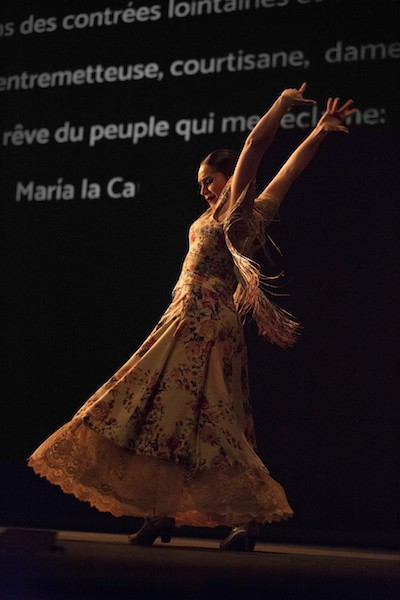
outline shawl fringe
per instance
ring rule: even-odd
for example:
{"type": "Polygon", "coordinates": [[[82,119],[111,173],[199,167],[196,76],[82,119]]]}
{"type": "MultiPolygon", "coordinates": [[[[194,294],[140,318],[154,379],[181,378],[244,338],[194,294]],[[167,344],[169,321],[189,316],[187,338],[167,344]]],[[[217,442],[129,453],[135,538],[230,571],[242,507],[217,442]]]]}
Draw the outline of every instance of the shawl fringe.
{"type": "MultiPolygon", "coordinates": [[[[268,277],[261,273],[260,265],[245,254],[246,249],[251,250],[256,245],[264,247],[267,238],[266,229],[270,221],[264,218],[260,210],[254,209],[248,215],[243,206],[243,202],[250,193],[255,198],[255,186],[253,180],[245,188],[227,217],[223,220],[223,225],[226,243],[233,259],[238,284],[234,296],[234,302],[239,314],[244,318],[247,314],[251,314],[257,325],[259,334],[272,343],[276,344],[282,348],[286,348],[295,344],[299,335],[300,326],[294,316],[284,309],[275,304],[268,296],[271,292],[269,288],[278,286],[271,285],[270,280],[279,279],[281,274],[274,277],[268,277]],[[240,232],[240,250],[238,242],[235,238],[235,229],[240,232]]],[[[230,187],[230,181],[222,193],[225,203],[229,196],[230,187]]]]}

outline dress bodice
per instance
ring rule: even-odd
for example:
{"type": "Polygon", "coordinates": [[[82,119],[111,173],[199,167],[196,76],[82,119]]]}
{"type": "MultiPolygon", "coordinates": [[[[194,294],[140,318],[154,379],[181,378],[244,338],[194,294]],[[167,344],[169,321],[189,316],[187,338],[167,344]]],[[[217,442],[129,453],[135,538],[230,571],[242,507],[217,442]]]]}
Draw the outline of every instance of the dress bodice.
{"type": "Polygon", "coordinates": [[[189,251],[184,261],[181,273],[173,292],[174,301],[191,294],[195,296],[202,295],[198,288],[205,288],[216,294],[220,300],[232,307],[242,316],[250,313],[256,322],[260,334],[270,341],[284,347],[295,344],[299,324],[291,315],[268,298],[268,277],[262,274],[259,266],[251,257],[255,248],[262,246],[266,240],[266,229],[275,216],[279,203],[272,198],[255,198],[255,188],[253,180],[249,183],[221,222],[217,220],[220,209],[229,200],[231,179],[220,194],[216,208],[208,210],[191,225],[189,232],[189,251]]]}
{"type": "Polygon", "coordinates": [[[189,249],[184,261],[179,279],[175,288],[200,283],[204,286],[219,291],[223,288],[233,294],[236,281],[232,256],[227,247],[222,224],[212,217],[211,211],[207,210],[203,215],[192,224],[189,230],[189,249]]]}

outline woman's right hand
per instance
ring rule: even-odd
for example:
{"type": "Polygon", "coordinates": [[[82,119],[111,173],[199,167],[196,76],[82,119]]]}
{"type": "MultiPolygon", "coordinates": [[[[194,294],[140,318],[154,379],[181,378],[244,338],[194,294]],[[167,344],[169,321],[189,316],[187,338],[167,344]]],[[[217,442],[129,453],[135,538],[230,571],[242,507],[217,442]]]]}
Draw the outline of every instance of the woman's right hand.
{"type": "Polygon", "coordinates": [[[295,105],[316,104],[316,100],[308,99],[304,98],[303,95],[306,89],[307,83],[303,82],[299,89],[294,88],[290,88],[283,90],[280,97],[287,107],[288,109],[295,105]]]}

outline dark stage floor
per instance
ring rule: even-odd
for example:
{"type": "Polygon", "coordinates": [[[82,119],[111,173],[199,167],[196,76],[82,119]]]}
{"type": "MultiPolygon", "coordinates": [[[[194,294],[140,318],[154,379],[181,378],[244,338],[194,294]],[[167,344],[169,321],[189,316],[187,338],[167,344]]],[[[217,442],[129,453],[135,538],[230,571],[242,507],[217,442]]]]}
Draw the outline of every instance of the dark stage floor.
{"type": "Polygon", "coordinates": [[[400,596],[400,553],[392,551],[268,543],[258,543],[254,553],[221,552],[218,548],[218,541],[175,537],[170,544],[155,544],[151,547],[133,547],[128,544],[126,536],[119,534],[109,534],[9,528],[0,530],[1,600],[20,600],[87,599],[96,598],[148,600],[164,599],[207,600],[222,598],[257,600],[321,599],[334,600],[398,600],[400,596]]]}

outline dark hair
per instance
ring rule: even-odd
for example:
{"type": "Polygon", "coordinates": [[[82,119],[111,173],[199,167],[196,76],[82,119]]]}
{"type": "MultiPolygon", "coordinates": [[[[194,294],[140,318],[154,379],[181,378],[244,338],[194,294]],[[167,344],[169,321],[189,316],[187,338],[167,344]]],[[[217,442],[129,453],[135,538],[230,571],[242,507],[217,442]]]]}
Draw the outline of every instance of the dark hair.
{"type": "Polygon", "coordinates": [[[208,165],[212,167],[215,171],[223,173],[227,178],[231,177],[232,175],[238,158],[236,152],[229,149],[219,149],[214,151],[209,154],[201,161],[200,165],[208,165]]]}

